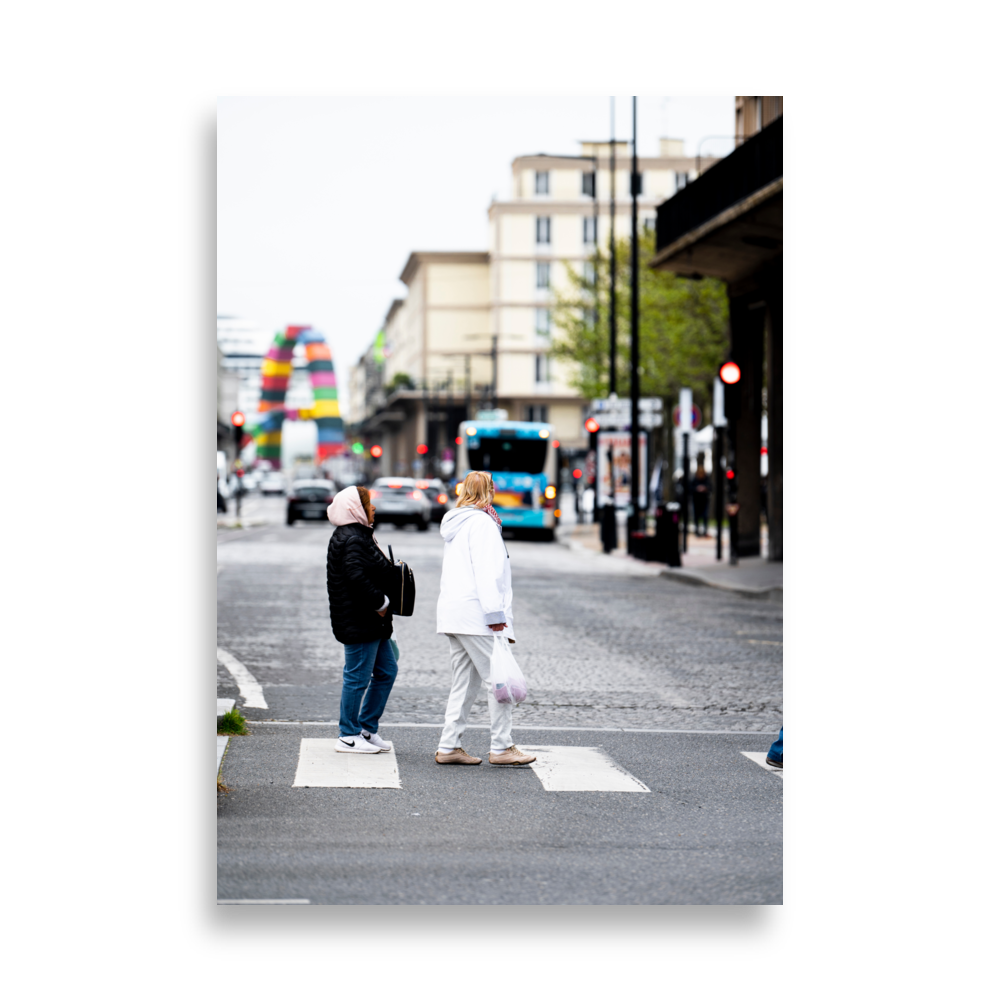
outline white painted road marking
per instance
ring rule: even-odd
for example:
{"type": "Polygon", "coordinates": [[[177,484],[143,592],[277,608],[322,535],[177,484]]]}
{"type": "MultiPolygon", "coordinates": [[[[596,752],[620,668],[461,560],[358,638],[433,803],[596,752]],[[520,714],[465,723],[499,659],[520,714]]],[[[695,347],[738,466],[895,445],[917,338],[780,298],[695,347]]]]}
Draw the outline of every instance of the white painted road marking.
{"type": "Polygon", "coordinates": [[[264,698],[262,688],[259,683],[241,662],[236,659],[233,655],[222,649],[217,647],[217,659],[230,673],[237,682],[241,696],[244,700],[244,707],[253,708],[267,708],[268,706],[264,698]]]}
{"type": "Polygon", "coordinates": [[[742,755],[754,762],[769,772],[775,774],[783,779],[783,768],[777,768],[772,766],[766,762],[766,752],[755,752],[741,751],[742,755]]]}
{"type": "Polygon", "coordinates": [[[229,736],[219,735],[217,737],[217,776],[221,765],[222,760],[229,738],[229,736]]]}
{"type": "Polygon", "coordinates": [[[310,899],[296,899],[290,898],[287,899],[217,899],[217,905],[256,904],[310,904],[310,899]]]}
{"type": "Polygon", "coordinates": [[[528,766],[536,773],[546,791],[585,791],[650,792],[649,788],[613,760],[602,748],[594,747],[550,746],[521,746],[520,750],[537,755],[538,759],[528,766]]]}
{"type": "Polygon", "coordinates": [[[303,738],[300,743],[299,759],[293,787],[338,787],[401,788],[396,756],[394,750],[375,754],[343,753],[335,751],[336,739],[317,739],[303,738]]]}
{"type": "Polygon", "coordinates": [[[235,705],[234,699],[217,698],[217,717],[228,713],[235,705]]]}

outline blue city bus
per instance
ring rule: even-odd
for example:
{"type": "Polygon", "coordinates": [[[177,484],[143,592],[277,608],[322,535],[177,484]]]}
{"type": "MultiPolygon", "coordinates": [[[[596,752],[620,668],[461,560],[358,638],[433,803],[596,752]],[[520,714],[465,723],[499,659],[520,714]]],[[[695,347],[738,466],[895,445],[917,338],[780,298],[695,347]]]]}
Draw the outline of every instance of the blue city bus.
{"type": "Polygon", "coordinates": [[[467,420],[460,424],[456,470],[460,483],[470,470],[490,472],[495,488],[494,506],[506,529],[512,529],[516,536],[547,541],[553,540],[558,517],[556,481],[556,461],[553,424],[502,420],[467,420]]]}

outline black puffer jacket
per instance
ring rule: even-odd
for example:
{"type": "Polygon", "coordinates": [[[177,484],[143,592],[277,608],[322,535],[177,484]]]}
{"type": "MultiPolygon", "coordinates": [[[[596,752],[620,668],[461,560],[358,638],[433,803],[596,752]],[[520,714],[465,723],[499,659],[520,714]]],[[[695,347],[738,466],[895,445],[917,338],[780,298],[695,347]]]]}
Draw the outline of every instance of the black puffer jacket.
{"type": "Polygon", "coordinates": [[[354,523],[336,527],[328,545],[327,568],[327,584],[332,628],[336,639],[343,644],[363,643],[390,637],[392,633],[392,614],[387,611],[384,617],[377,614],[385,599],[385,582],[392,565],[373,540],[373,528],[354,523]]]}

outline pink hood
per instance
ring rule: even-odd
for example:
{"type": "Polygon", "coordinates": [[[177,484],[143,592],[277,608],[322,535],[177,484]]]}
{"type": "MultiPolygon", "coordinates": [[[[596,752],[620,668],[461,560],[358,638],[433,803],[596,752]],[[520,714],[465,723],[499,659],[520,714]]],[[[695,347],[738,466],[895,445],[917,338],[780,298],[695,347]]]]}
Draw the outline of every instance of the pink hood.
{"type": "Polygon", "coordinates": [[[369,522],[356,487],[352,486],[337,493],[334,500],[327,508],[327,515],[330,522],[336,526],[358,523],[369,527],[369,522]]]}

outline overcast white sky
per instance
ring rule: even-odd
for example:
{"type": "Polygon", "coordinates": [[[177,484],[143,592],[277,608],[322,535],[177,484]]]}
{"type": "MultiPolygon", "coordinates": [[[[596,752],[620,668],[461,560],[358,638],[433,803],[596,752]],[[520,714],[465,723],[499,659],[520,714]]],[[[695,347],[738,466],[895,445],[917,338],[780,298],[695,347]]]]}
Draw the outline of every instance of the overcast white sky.
{"type": "MultiPolygon", "coordinates": [[[[324,331],[331,346],[343,398],[347,371],[372,340],[392,300],[407,291],[397,279],[411,250],[486,250],[487,208],[492,197],[509,197],[510,164],[514,156],[538,152],[578,154],[580,140],[606,139],[611,134],[609,97],[413,98],[236,98],[219,100],[218,122],[218,309],[276,330],[290,323],[309,323],[324,331]]],[[[640,97],[638,101],[638,154],[656,155],[659,137],[682,138],[692,156],[703,137],[733,134],[733,97],[640,97]]],[[[631,98],[616,98],[616,137],[631,138],[631,98]]],[[[703,145],[702,152],[721,148],[719,142],[703,145]]]]}

